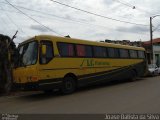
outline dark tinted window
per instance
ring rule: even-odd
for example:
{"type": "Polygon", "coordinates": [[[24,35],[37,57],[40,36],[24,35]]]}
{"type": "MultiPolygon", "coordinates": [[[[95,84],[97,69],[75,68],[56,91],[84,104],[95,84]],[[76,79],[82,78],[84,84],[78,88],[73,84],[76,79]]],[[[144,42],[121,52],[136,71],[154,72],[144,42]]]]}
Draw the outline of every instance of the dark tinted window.
{"type": "Polygon", "coordinates": [[[138,51],[138,57],[141,58],[145,58],[145,56],[144,51],[138,51]]]}
{"type": "Polygon", "coordinates": [[[108,53],[108,57],[113,58],[119,58],[119,50],[115,48],[107,48],[108,53]]]}
{"type": "Polygon", "coordinates": [[[47,55],[43,56],[41,51],[40,54],[41,55],[40,58],[40,62],[41,64],[45,64],[52,60],[54,56],[53,47],[53,46],[52,42],[48,41],[41,41],[41,45],[46,45],[46,54],[47,55]]]}
{"type": "Polygon", "coordinates": [[[106,48],[104,47],[99,47],[95,46],[93,47],[94,53],[94,57],[100,57],[104,58],[108,56],[107,55],[106,48]]]}
{"type": "Polygon", "coordinates": [[[123,58],[129,58],[129,54],[128,50],[124,49],[120,49],[120,57],[123,58]]]}
{"type": "Polygon", "coordinates": [[[85,45],[76,45],[77,56],[80,57],[85,57],[86,55],[85,49],[85,45]]]}
{"type": "Polygon", "coordinates": [[[76,45],[76,50],[78,58],[79,57],[93,57],[92,48],[92,46],[84,45],[76,45]]]}
{"type": "Polygon", "coordinates": [[[67,43],[58,43],[58,49],[61,56],[62,57],[70,57],[74,56],[74,48],[73,44],[67,43]]]}
{"type": "Polygon", "coordinates": [[[130,57],[133,58],[137,58],[137,51],[133,50],[129,50],[130,54],[130,57]]]}
{"type": "Polygon", "coordinates": [[[86,57],[93,57],[92,47],[90,46],[85,46],[86,57]]]}
{"type": "Polygon", "coordinates": [[[114,57],[114,48],[108,48],[108,56],[112,58],[114,57]]]}
{"type": "Polygon", "coordinates": [[[114,48],[114,55],[117,59],[118,58],[120,57],[119,53],[119,49],[114,48]]]}

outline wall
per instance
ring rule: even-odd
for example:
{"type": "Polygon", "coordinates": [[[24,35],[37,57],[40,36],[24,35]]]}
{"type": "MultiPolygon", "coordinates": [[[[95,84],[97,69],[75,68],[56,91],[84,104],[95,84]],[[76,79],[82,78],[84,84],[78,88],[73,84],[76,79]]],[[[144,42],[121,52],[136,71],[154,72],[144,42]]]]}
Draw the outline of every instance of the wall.
{"type": "Polygon", "coordinates": [[[159,67],[160,65],[160,46],[158,45],[154,45],[153,48],[153,55],[154,53],[153,59],[153,63],[158,65],[159,67]]]}

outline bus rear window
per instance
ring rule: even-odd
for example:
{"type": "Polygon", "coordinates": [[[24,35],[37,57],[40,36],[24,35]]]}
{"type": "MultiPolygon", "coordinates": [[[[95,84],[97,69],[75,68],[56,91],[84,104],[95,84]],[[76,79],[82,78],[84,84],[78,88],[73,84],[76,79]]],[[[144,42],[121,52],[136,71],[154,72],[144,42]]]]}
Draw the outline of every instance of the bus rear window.
{"type": "Polygon", "coordinates": [[[73,57],[75,55],[74,48],[73,44],[67,43],[58,43],[58,49],[61,57],[73,57]]]}

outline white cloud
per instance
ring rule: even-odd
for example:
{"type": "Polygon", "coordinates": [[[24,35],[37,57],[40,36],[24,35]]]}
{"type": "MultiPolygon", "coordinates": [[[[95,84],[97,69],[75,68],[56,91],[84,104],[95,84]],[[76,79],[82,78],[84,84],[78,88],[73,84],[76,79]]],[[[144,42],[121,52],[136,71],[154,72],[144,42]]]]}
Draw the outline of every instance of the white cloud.
{"type": "MultiPolygon", "coordinates": [[[[30,16],[37,20],[44,25],[63,35],[70,35],[71,37],[92,40],[118,39],[121,40],[125,39],[134,40],[149,40],[149,27],[138,26],[125,23],[117,22],[112,20],[106,19],[85,13],[63,6],[50,1],[51,0],[34,0],[30,1],[26,0],[21,1],[19,0],[7,0],[15,5],[22,6],[31,9],[37,10],[49,14],[53,15],[46,15],[31,11],[20,8],[19,9],[26,13],[30,16]]],[[[160,10],[160,0],[121,0],[119,1],[126,2],[136,7],[136,9],[132,9],[132,8],[119,3],[114,0],[87,0],[83,1],[75,0],[56,0],[58,1],[79,8],[92,12],[117,19],[121,19],[120,20],[149,25],[149,16],[157,14],[160,10]]],[[[17,29],[19,30],[18,36],[15,42],[20,42],[29,36],[32,36],[40,34],[51,34],[56,35],[56,34],[39,25],[39,24],[28,18],[10,6],[2,3],[1,2],[5,2],[5,0],[1,0],[0,4],[0,33],[12,36],[17,29]],[[6,14],[7,13],[12,19],[13,23],[9,19],[6,14]]],[[[154,18],[153,25],[156,26],[160,24],[159,21],[160,17],[156,17],[158,18],[154,18]]],[[[159,37],[159,32],[154,32],[154,37],[159,37]]]]}

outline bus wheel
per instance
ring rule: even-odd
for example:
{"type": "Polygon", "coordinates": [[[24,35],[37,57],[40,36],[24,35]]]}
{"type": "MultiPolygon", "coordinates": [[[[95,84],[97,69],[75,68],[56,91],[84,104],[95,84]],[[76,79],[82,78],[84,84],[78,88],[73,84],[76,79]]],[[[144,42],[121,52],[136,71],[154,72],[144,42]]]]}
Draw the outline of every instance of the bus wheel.
{"type": "Polygon", "coordinates": [[[137,75],[136,71],[132,70],[134,71],[131,71],[131,76],[130,81],[132,82],[136,81],[138,76],[137,75]]]}
{"type": "Polygon", "coordinates": [[[70,77],[68,76],[64,78],[62,88],[62,92],[65,94],[69,94],[74,92],[76,88],[76,83],[73,77],[70,77]]]}

